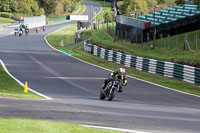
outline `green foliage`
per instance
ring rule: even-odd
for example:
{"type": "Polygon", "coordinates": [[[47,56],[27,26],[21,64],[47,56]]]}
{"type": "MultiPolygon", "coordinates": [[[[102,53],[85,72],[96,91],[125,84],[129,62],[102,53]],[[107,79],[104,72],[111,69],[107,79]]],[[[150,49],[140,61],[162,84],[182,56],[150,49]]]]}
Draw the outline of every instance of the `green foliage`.
{"type": "Polygon", "coordinates": [[[124,14],[135,11],[136,10],[146,9],[148,5],[146,0],[124,0],[123,3],[120,8],[120,13],[123,14],[124,14]]]}
{"type": "Polygon", "coordinates": [[[184,0],[177,0],[174,2],[178,5],[180,5],[184,4],[184,0]]]}
{"type": "Polygon", "coordinates": [[[46,15],[50,15],[50,14],[54,13],[57,5],[57,1],[55,0],[38,0],[40,7],[44,9],[46,14],[46,15]]]}
{"type": "Polygon", "coordinates": [[[177,0],[157,0],[158,4],[165,4],[169,3],[173,3],[177,0]]]}
{"type": "Polygon", "coordinates": [[[147,0],[148,6],[148,8],[151,8],[155,6],[156,4],[157,6],[157,1],[155,0],[147,0]]]}
{"type": "Polygon", "coordinates": [[[104,16],[106,24],[107,23],[112,22],[113,21],[113,17],[111,13],[110,12],[106,12],[104,16]]]}
{"type": "Polygon", "coordinates": [[[8,18],[12,18],[13,14],[11,13],[4,12],[0,12],[0,17],[8,18]]]}
{"type": "Polygon", "coordinates": [[[35,0],[19,0],[21,1],[15,0],[2,0],[0,6],[0,11],[3,12],[7,12],[20,13],[24,13],[32,15],[42,15],[44,14],[44,10],[39,8],[38,2],[35,0]]]}
{"type": "Polygon", "coordinates": [[[18,4],[17,0],[1,0],[0,3],[1,3],[0,6],[0,12],[17,12],[18,10],[18,4]]]}
{"type": "Polygon", "coordinates": [[[192,2],[196,5],[198,5],[198,9],[200,9],[200,0],[195,0],[192,2]]]}

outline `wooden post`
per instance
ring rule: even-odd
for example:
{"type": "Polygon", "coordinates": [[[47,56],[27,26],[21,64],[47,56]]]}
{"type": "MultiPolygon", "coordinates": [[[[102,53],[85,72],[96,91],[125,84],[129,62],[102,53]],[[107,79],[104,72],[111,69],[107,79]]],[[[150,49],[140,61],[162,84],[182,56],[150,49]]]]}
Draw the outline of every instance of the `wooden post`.
{"type": "Polygon", "coordinates": [[[178,35],[176,33],[176,49],[178,49],[178,35]]]}
{"type": "Polygon", "coordinates": [[[118,29],[117,31],[117,40],[118,40],[120,35],[120,31],[118,29]]]}
{"type": "Polygon", "coordinates": [[[99,30],[99,21],[97,21],[97,30],[99,30]]]}
{"type": "Polygon", "coordinates": [[[149,40],[150,42],[149,37],[149,33],[147,33],[147,37],[148,45],[149,47],[149,40]]]}
{"type": "Polygon", "coordinates": [[[153,40],[152,51],[154,49],[156,44],[155,45],[156,41],[156,34],[154,32],[153,36],[153,40]]]}
{"type": "Polygon", "coordinates": [[[123,40],[123,30],[121,30],[121,40],[123,40]]]}
{"type": "Polygon", "coordinates": [[[170,48],[170,35],[168,33],[168,48],[170,48]]]}
{"type": "Polygon", "coordinates": [[[185,35],[184,46],[184,50],[187,50],[185,49],[191,50],[191,48],[187,40],[187,34],[185,35]]]}
{"type": "Polygon", "coordinates": [[[113,27],[113,36],[115,42],[116,40],[116,29],[114,25],[113,27]]]}
{"type": "Polygon", "coordinates": [[[160,34],[160,47],[163,48],[163,44],[162,40],[163,36],[164,35],[160,34]]]}
{"type": "Polygon", "coordinates": [[[198,50],[198,34],[196,34],[196,40],[195,38],[196,42],[196,50],[198,50]]]}
{"type": "Polygon", "coordinates": [[[138,37],[136,32],[135,37],[135,39],[137,45],[137,41],[138,37]]]}
{"type": "Polygon", "coordinates": [[[125,32],[125,40],[127,41],[128,40],[127,37],[127,29],[125,32]]]}
{"type": "Polygon", "coordinates": [[[108,21],[106,25],[107,29],[107,34],[108,32],[108,21]]]}

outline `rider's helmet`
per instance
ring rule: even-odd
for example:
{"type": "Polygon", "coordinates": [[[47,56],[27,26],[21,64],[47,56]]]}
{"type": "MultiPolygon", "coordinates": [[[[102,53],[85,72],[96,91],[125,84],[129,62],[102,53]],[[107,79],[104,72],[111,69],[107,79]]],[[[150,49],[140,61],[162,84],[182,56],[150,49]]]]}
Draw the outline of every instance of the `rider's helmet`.
{"type": "Polygon", "coordinates": [[[122,77],[126,76],[125,75],[125,69],[123,68],[119,68],[119,75],[122,77]]]}

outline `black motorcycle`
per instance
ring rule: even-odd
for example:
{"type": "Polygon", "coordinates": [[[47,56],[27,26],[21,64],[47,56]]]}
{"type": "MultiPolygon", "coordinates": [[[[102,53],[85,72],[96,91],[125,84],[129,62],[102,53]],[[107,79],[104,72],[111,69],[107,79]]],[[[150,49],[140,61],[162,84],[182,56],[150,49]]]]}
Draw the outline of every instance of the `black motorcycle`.
{"type": "Polygon", "coordinates": [[[29,31],[29,29],[25,29],[26,35],[28,35],[29,31]]]}
{"type": "Polygon", "coordinates": [[[107,85],[105,89],[103,90],[102,88],[100,94],[100,99],[103,100],[106,98],[108,98],[109,101],[113,100],[113,99],[118,91],[119,91],[120,83],[121,85],[120,80],[114,79],[110,79],[110,80],[107,85]]]}

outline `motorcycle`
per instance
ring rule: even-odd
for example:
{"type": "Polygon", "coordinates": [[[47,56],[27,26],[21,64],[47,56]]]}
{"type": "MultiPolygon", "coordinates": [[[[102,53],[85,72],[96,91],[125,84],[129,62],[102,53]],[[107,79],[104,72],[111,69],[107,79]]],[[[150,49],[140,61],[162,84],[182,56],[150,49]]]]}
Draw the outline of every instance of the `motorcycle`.
{"type": "Polygon", "coordinates": [[[109,101],[112,101],[116,94],[119,90],[120,84],[120,80],[114,79],[110,79],[110,80],[107,85],[105,89],[103,90],[102,88],[100,94],[100,99],[103,100],[106,98],[108,98],[109,101]]]}
{"type": "Polygon", "coordinates": [[[20,29],[19,33],[19,37],[21,37],[23,33],[20,29]]]}
{"type": "Polygon", "coordinates": [[[29,29],[27,29],[25,30],[26,34],[27,36],[29,32],[29,29]]]}
{"type": "Polygon", "coordinates": [[[46,27],[44,25],[43,27],[43,32],[47,31],[46,30],[46,27]]]}

